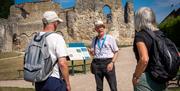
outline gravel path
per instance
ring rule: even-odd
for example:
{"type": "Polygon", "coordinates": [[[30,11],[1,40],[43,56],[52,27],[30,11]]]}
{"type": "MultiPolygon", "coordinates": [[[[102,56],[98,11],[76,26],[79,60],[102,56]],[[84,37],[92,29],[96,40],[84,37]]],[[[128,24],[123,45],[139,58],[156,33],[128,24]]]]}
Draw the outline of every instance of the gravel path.
{"type": "MultiPolygon", "coordinates": [[[[128,47],[124,48],[121,48],[119,52],[117,60],[115,64],[116,65],[116,69],[117,83],[118,91],[133,91],[132,85],[131,81],[132,75],[133,74],[136,63],[134,55],[132,49],[132,47],[128,47]]],[[[72,88],[72,91],[95,91],[96,89],[94,77],[89,71],[87,74],[75,74],[74,76],[70,76],[70,80],[72,88]]],[[[16,87],[29,88],[33,88],[32,83],[27,82],[23,80],[11,80],[7,81],[0,81],[0,86],[3,87],[16,87]]],[[[109,87],[106,80],[104,82],[104,91],[110,91],[109,87]]]]}

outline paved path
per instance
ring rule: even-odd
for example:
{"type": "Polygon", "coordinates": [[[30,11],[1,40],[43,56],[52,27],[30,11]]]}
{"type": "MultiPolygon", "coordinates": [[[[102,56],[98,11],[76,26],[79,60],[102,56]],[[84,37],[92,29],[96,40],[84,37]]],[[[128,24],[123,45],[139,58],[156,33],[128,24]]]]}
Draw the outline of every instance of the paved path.
{"type": "MultiPolygon", "coordinates": [[[[134,70],[136,63],[132,49],[132,47],[127,47],[125,48],[121,48],[118,55],[117,62],[115,63],[116,67],[116,73],[117,79],[118,85],[117,83],[118,91],[133,91],[132,86],[131,80],[134,70]]],[[[74,76],[70,76],[70,80],[72,88],[72,91],[95,91],[96,88],[95,83],[94,76],[89,72],[86,74],[75,74],[74,76]]],[[[17,87],[29,88],[33,88],[32,84],[23,80],[12,80],[8,81],[0,81],[0,86],[17,87]]],[[[104,91],[110,91],[109,87],[106,80],[105,79],[104,86],[104,91]]]]}

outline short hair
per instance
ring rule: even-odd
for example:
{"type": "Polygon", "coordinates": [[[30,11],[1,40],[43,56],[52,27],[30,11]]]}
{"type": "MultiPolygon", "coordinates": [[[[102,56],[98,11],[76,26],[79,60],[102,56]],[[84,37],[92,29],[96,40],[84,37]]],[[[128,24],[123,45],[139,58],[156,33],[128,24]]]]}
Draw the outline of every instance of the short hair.
{"type": "Polygon", "coordinates": [[[148,30],[146,29],[154,31],[156,30],[159,30],[156,23],[156,19],[154,18],[156,18],[154,13],[152,9],[147,7],[141,7],[137,12],[135,16],[135,29],[137,32],[143,30],[148,30]]]}

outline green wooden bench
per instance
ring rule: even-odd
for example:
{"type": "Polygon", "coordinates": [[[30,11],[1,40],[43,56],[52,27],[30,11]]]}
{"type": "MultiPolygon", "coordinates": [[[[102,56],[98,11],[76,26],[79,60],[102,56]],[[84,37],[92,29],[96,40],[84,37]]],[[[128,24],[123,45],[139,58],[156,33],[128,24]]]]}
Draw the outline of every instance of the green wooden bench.
{"type": "Polygon", "coordinates": [[[70,67],[72,71],[71,75],[74,75],[75,71],[75,67],[77,67],[81,66],[84,74],[86,74],[86,65],[90,65],[91,64],[87,64],[85,59],[84,61],[83,59],[83,64],[77,64],[73,63],[76,61],[72,60],[71,61],[71,65],[68,67],[70,67]]]}

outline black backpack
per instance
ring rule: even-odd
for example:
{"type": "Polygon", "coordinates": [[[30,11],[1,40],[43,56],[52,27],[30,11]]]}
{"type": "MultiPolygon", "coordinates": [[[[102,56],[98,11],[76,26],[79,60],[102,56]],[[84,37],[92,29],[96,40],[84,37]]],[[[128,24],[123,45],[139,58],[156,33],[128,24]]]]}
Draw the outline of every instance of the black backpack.
{"type": "Polygon", "coordinates": [[[158,82],[161,83],[165,83],[170,80],[176,77],[177,73],[179,69],[180,63],[180,55],[179,57],[177,48],[174,43],[163,34],[164,33],[160,31],[157,33],[152,32],[154,31],[149,30],[145,30],[145,32],[149,34],[153,40],[152,46],[151,48],[152,54],[149,55],[150,59],[151,59],[148,65],[149,68],[148,71],[153,79],[158,82]]]}

